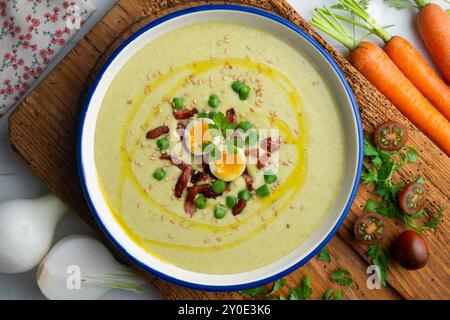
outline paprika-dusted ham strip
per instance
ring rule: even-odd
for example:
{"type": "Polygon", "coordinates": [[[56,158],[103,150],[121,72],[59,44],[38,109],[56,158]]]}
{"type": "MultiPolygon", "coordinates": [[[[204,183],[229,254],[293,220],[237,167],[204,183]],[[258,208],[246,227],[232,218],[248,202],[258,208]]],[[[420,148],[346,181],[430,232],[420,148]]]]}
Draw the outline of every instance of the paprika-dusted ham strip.
{"type": "Polygon", "coordinates": [[[161,135],[169,133],[169,127],[165,126],[161,126],[147,132],[147,133],[146,137],[149,139],[155,139],[161,136],[161,135]]]}
{"type": "Polygon", "coordinates": [[[183,170],[189,165],[187,165],[180,160],[175,158],[169,154],[167,153],[162,153],[160,157],[161,160],[166,160],[170,161],[173,165],[177,167],[181,170],[183,170]]]}
{"type": "Polygon", "coordinates": [[[184,138],[185,126],[183,123],[179,122],[177,124],[176,131],[177,133],[180,137],[182,139],[184,138]]]}
{"type": "Polygon", "coordinates": [[[177,198],[181,198],[183,192],[191,178],[193,171],[192,167],[189,165],[187,165],[182,172],[175,186],[175,195],[177,198]]]}
{"type": "Polygon", "coordinates": [[[173,114],[176,119],[178,120],[182,120],[190,118],[194,116],[199,111],[195,108],[191,109],[175,110],[173,110],[173,114]]]}
{"type": "Polygon", "coordinates": [[[243,175],[242,176],[242,177],[244,180],[246,184],[247,189],[250,191],[254,190],[253,189],[253,180],[250,175],[246,172],[245,171],[243,175]]]}
{"type": "Polygon", "coordinates": [[[274,152],[280,149],[280,144],[279,140],[274,140],[270,137],[266,138],[261,141],[261,145],[262,149],[266,151],[270,154],[272,152],[274,152]]]}
{"type": "Polygon", "coordinates": [[[191,179],[191,183],[193,184],[197,184],[199,182],[208,180],[210,176],[208,173],[204,172],[196,172],[192,175],[191,179]]]}
{"type": "Polygon", "coordinates": [[[228,123],[237,124],[237,114],[234,108],[231,108],[226,111],[226,115],[227,121],[228,123]]]}
{"type": "Polygon", "coordinates": [[[232,209],[232,212],[234,216],[235,216],[239,214],[243,211],[246,206],[246,201],[242,199],[240,199],[232,209]]]}

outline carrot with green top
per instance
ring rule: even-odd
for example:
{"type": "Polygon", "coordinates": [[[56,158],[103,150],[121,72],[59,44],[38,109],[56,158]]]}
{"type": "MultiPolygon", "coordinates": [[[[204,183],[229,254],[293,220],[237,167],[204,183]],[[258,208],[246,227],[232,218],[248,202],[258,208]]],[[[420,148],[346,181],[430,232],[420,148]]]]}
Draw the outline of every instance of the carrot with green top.
{"type": "Polygon", "coordinates": [[[433,141],[450,157],[450,124],[443,115],[439,113],[411,82],[400,70],[384,51],[378,46],[372,43],[365,41],[358,43],[349,33],[334,14],[326,7],[323,9],[316,9],[314,13],[311,22],[314,26],[331,36],[348,48],[350,52],[350,63],[359,71],[403,113],[408,118],[433,141]]]}
{"type": "MultiPolygon", "coordinates": [[[[351,13],[357,16],[367,23],[368,27],[358,23],[357,25],[380,37],[385,43],[384,50],[397,66],[425,97],[429,99],[436,108],[450,121],[450,88],[445,83],[424,59],[418,51],[407,40],[400,36],[392,36],[382,27],[354,0],[339,0],[343,7],[351,13]]],[[[351,23],[355,21],[338,16],[338,18],[351,23]]]]}

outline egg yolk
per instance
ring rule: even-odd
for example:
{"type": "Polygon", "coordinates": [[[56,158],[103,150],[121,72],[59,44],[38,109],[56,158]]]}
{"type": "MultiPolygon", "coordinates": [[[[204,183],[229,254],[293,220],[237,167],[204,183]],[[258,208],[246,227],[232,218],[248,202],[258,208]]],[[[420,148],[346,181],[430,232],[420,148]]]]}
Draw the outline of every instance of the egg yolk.
{"type": "Polygon", "coordinates": [[[204,121],[199,121],[201,122],[195,125],[190,129],[189,136],[190,147],[192,151],[193,152],[197,153],[202,151],[202,147],[203,145],[212,141],[212,138],[209,132],[209,127],[208,123],[204,121]]]}
{"type": "Polygon", "coordinates": [[[225,151],[223,151],[220,158],[214,162],[214,170],[213,174],[218,178],[227,181],[233,180],[238,178],[242,173],[246,165],[245,161],[239,153],[235,153],[231,154],[225,151]]]}

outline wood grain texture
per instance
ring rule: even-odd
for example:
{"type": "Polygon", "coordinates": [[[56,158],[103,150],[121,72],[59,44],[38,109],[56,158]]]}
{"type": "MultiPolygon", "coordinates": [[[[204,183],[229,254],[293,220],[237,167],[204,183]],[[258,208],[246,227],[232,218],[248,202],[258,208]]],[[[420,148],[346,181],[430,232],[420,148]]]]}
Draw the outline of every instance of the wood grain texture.
{"type": "MultiPolygon", "coordinates": [[[[80,188],[75,159],[75,138],[80,108],[89,86],[99,69],[114,50],[135,31],[156,18],[179,9],[203,4],[224,3],[224,1],[159,0],[120,0],[113,8],[66,57],[59,65],[24,101],[10,117],[9,125],[11,147],[53,191],[78,212],[80,216],[92,226],[98,228],[89,211],[80,188]]],[[[288,277],[288,286],[282,294],[287,295],[288,288],[297,286],[308,272],[312,276],[313,298],[320,299],[327,288],[338,288],[330,279],[331,272],[340,267],[350,270],[358,285],[344,291],[344,297],[350,299],[407,299],[450,298],[449,291],[450,286],[448,244],[449,222],[445,219],[435,234],[430,235],[428,242],[431,255],[428,265],[419,271],[406,271],[393,262],[389,266],[389,285],[381,290],[369,290],[366,286],[368,260],[364,252],[368,249],[355,242],[352,235],[352,228],[355,218],[362,213],[362,209],[371,191],[367,187],[361,186],[348,218],[328,246],[332,256],[332,263],[326,264],[315,258],[288,277]]],[[[366,136],[370,135],[376,126],[387,120],[396,120],[406,124],[410,132],[409,144],[421,150],[421,159],[418,164],[403,168],[396,177],[399,181],[409,181],[422,174],[427,180],[433,211],[440,203],[450,207],[449,191],[450,183],[450,159],[404,117],[360,74],[340,55],[319,36],[306,21],[299,16],[287,3],[281,0],[235,0],[226,2],[257,7],[274,12],[292,21],[316,39],[333,57],[341,67],[357,98],[366,136]]],[[[172,299],[243,299],[238,293],[215,293],[198,291],[182,288],[145,274],[149,281],[166,297],[172,299]]],[[[397,234],[404,230],[399,223],[391,220],[387,223],[390,230],[386,243],[388,247],[397,234]]]]}

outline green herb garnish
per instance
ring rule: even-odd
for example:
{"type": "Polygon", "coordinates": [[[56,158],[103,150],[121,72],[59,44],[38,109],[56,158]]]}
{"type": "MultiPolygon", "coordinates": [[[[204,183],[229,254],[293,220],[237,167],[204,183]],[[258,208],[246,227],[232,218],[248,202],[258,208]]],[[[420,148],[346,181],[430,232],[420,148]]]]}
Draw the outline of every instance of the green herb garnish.
{"type": "Polygon", "coordinates": [[[287,281],[285,278],[282,278],[275,281],[271,291],[270,290],[270,294],[272,294],[286,285],[287,281]]]}
{"type": "Polygon", "coordinates": [[[351,286],[355,284],[355,281],[353,280],[351,275],[349,271],[341,268],[341,269],[336,270],[331,276],[331,279],[335,282],[343,286],[351,286]]]}
{"type": "Polygon", "coordinates": [[[239,293],[245,296],[252,297],[262,296],[267,294],[267,291],[265,287],[264,286],[260,286],[262,287],[258,287],[244,290],[239,291],[239,293]]]}
{"type": "Polygon", "coordinates": [[[379,278],[380,276],[380,283],[384,286],[386,286],[388,275],[388,263],[389,257],[386,251],[386,250],[381,248],[380,244],[375,244],[370,246],[369,247],[367,253],[366,251],[367,256],[371,258],[372,260],[372,264],[373,264],[379,267],[380,271],[379,278]]]}
{"type": "Polygon", "coordinates": [[[218,131],[222,136],[226,137],[227,131],[234,130],[234,124],[230,123],[228,123],[227,118],[225,114],[221,112],[217,112],[212,115],[213,124],[209,124],[209,129],[211,129],[213,135],[215,129],[217,133],[218,131]]]}
{"type": "Polygon", "coordinates": [[[318,255],[318,259],[327,263],[330,263],[331,261],[331,259],[328,248],[327,247],[323,247],[320,251],[318,255]]]}
{"type": "Polygon", "coordinates": [[[323,298],[323,300],[342,300],[342,294],[341,290],[335,290],[331,288],[330,288],[324,293],[323,298]]]}
{"type": "Polygon", "coordinates": [[[306,275],[306,276],[300,286],[300,287],[292,289],[290,292],[289,296],[289,300],[308,300],[312,294],[311,279],[310,275],[306,275]]]}
{"type": "MultiPolygon", "coordinates": [[[[381,200],[369,199],[364,208],[364,212],[376,212],[386,217],[398,219],[408,228],[413,229],[424,235],[426,230],[435,229],[439,223],[431,223],[431,226],[427,225],[423,226],[417,224],[415,220],[422,218],[426,212],[422,210],[412,216],[408,215],[402,211],[398,204],[398,198],[399,194],[404,187],[403,183],[393,183],[392,179],[396,171],[407,164],[415,163],[418,160],[419,154],[414,148],[406,146],[395,152],[389,152],[381,151],[374,146],[369,140],[364,140],[364,155],[369,158],[370,162],[365,162],[364,165],[366,172],[362,173],[361,179],[364,184],[375,184],[375,194],[381,198],[381,200]]],[[[420,177],[415,181],[421,184],[425,183],[424,177],[420,177]]]]}

